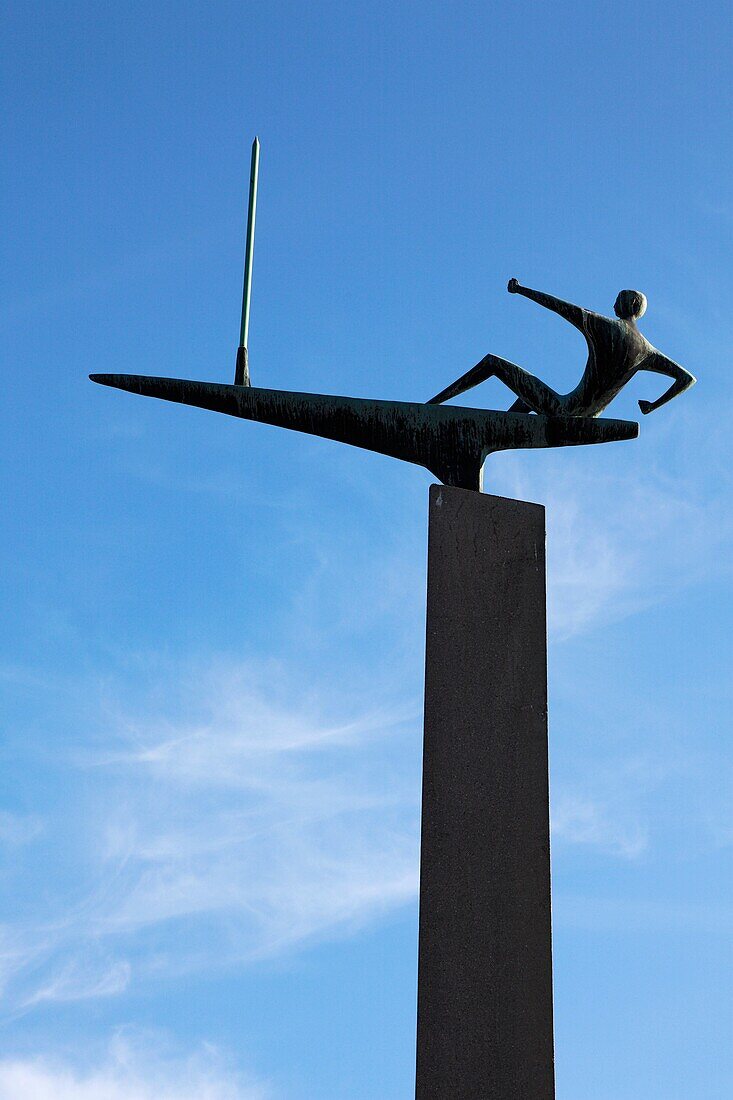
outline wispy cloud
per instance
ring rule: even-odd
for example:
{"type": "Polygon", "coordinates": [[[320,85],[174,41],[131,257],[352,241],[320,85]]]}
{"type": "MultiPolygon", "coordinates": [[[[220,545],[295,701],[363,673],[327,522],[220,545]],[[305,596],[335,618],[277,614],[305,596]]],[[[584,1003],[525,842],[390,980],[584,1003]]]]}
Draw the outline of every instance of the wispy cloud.
{"type": "Polygon", "coordinates": [[[672,435],[676,447],[671,463],[663,469],[651,449],[619,452],[611,465],[594,456],[542,453],[540,466],[535,456],[505,455],[495,477],[496,491],[526,499],[539,499],[547,506],[549,626],[559,639],[574,636],[635,613],[715,574],[730,572],[733,523],[730,512],[731,470],[725,462],[720,430],[701,416],[685,416],[648,430],[660,450],[664,435],[672,435]]]}
{"type": "Polygon", "coordinates": [[[0,849],[5,848],[15,849],[29,843],[42,832],[43,823],[36,815],[21,815],[2,810],[0,814],[0,849]]]}
{"type": "MultiPolygon", "coordinates": [[[[626,747],[621,751],[596,747],[586,741],[579,745],[580,757],[564,758],[554,769],[559,781],[553,784],[551,811],[553,852],[563,860],[568,848],[591,851],[602,857],[631,861],[652,855],[654,831],[652,824],[659,815],[659,803],[670,798],[681,781],[689,784],[690,758],[688,754],[673,753],[656,743],[653,722],[648,720],[644,746],[631,753],[626,747]]],[[[699,822],[689,823],[688,837],[698,830],[699,822]]]]}
{"type": "Polygon", "coordinates": [[[644,852],[649,844],[646,830],[640,822],[610,806],[586,797],[565,794],[554,799],[552,811],[552,836],[554,846],[567,844],[588,847],[628,859],[635,859],[644,852]]]}
{"type": "Polygon", "coordinates": [[[72,882],[62,882],[66,900],[42,919],[24,922],[23,936],[5,960],[16,1003],[25,1009],[39,1003],[114,995],[148,974],[214,968],[281,952],[301,943],[354,930],[416,897],[419,778],[414,774],[414,753],[404,753],[404,737],[414,731],[415,716],[410,707],[383,708],[340,719],[338,701],[322,706],[313,695],[283,689],[290,677],[281,669],[218,663],[203,668],[172,667],[165,685],[156,669],[155,700],[146,714],[130,715],[107,702],[96,733],[105,748],[78,750],[68,768],[73,782],[94,781],[91,795],[75,807],[84,824],[71,839],[88,847],[69,851],[72,882]],[[157,929],[175,929],[162,947],[157,929]]]}
{"type": "Polygon", "coordinates": [[[130,978],[130,966],[127,961],[108,958],[97,961],[91,957],[91,952],[88,948],[83,957],[66,959],[45,984],[41,986],[23,1002],[22,1007],[27,1008],[45,1001],[75,1001],[93,998],[112,996],[122,993],[127,988],[130,978]]]}
{"type": "MultiPolygon", "coordinates": [[[[361,650],[370,662],[369,697],[358,698],[353,683],[327,683],[318,646],[310,676],[300,646],[287,663],[140,660],[126,684],[109,680],[95,705],[85,684],[84,702],[73,715],[73,691],[50,677],[66,712],[66,725],[79,727],[73,751],[56,764],[54,784],[65,791],[65,804],[42,821],[27,815],[0,817],[0,840],[40,854],[28,870],[22,920],[11,911],[4,928],[0,955],[8,1004],[14,1007],[113,995],[155,976],[239,964],[362,927],[414,900],[417,891],[420,705],[406,703],[402,632],[390,652],[375,657],[371,635],[361,650]],[[381,662],[390,666],[377,689],[370,673],[381,662]]],[[[548,501],[551,622],[556,636],[582,635],[658,600],[724,565],[733,527],[718,499],[728,472],[701,488],[694,472],[643,471],[630,459],[593,467],[548,453],[530,478],[520,460],[506,459],[503,478],[511,493],[548,501]]],[[[652,843],[643,801],[656,780],[629,774],[622,747],[618,783],[599,775],[597,757],[584,772],[568,774],[552,796],[556,853],[570,847],[626,860],[645,858],[652,843]]],[[[334,564],[348,553],[340,528],[323,550],[320,529],[313,532],[313,581],[293,613],[298,623],[315,621],[314,631],[348,637],[358,615],[374,624],[412,618],[410,639],[422,628],[423,596],[413,529],[406,546],[392,544],[389,570],[376,554],[371,567],[388,581],[389,608],[355,606],[352,585],[344,583],[344,607],[333,604],[334,564]]],[[[690,446],[689,430],[680,434],[682,451],[690,446]]],[[[6,673],[20,684],[18,669],[6,673]]]]}
{"type": "Polygon", "coordinates": [[[216,1048],[206,1045],[191,1054],[172,1053],[156,1038],[122,1030],[112,1040],[107,1051],[97,1064],[81,1064],[49,1055],[0,1059],[0,1100],[266,1100],[274,1094],[267,1086],[246,1079],[228,1067],[216,1048]]]}
{"type": "Polygon", "coordinates": [[[229,942],[233,953],[250,956],[277,950],[345,924],[358,924],[413,897],[416,887],[415,835],[416,799],[396,777],[375,776],[368,759],[371,742],[397,734],[406,717],[403,711],[368,713],[346,722],[319,721],[313,705],[302,700],[293,709],[277,699],[281,692],[274,683],[254,685],[255,670],[230,667],[198,676],[197,700],[190,705],[201,721],[176,728],[152,720],[126,724],[121,730],[122,748],[97,765],[126,783],[123,813],[107,815],[102,857],[119,885],[93,917],[99,932],[118,933],[165,921],[236,913],[238,929],[229,942]]]}

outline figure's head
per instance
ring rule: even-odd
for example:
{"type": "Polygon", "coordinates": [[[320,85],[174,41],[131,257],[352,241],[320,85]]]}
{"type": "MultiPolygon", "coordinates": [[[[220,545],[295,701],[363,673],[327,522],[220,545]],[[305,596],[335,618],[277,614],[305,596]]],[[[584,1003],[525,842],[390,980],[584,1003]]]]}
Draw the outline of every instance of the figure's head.
{"type": "Polygon", "coordinates": [[[643,316],[647,308],[647,300],[644,294],[635,290],[621,290],[618,295],[614,307],[614,312],[620,319],[629,320],[636,320],[643,316]]]}

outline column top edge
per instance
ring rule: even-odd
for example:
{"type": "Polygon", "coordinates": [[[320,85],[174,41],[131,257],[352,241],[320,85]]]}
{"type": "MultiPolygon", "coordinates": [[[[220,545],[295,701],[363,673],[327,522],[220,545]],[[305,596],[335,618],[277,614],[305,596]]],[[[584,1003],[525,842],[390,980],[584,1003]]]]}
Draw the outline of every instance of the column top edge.
{"type": "Polygon", "coordinates": [[[480,501],[485,502],[486,506],[509,505],[526,509],[537,509],[544,515],[546,511],[546,506],[537,502],[524,501],[515,498],[511,498],[435,483],[429,486],[429,500],[431,508],[439,506],[439,498],[455,501],[463,499],[468,503],[469,499],[476,507],[481,507],[480,501]]]}

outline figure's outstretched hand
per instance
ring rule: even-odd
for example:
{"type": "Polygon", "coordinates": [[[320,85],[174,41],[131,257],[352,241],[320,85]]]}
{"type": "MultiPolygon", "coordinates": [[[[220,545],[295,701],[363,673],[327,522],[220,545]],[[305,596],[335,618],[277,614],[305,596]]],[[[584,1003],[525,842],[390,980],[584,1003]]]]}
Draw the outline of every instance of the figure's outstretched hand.
{"type": "Polygon", "coordinates": [[[643,415],[646,415],[653,411],[654,405],[653,407],[652,403],[644,400],[639,400],[638,403],[640,410],[643,415]]]}
{"type": "Polygon", "coordinates": [[[508,292],[513,294],[518,292],[520,284],[516,278],[511,278],[508,283],[507,288],[508,292]]]}

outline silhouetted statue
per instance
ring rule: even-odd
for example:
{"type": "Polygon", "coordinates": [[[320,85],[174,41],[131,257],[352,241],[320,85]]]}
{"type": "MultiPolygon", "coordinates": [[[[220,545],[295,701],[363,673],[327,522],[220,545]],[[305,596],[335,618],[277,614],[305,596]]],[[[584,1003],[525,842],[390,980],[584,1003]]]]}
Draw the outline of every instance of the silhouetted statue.
{"type": "Polygon", "coordinates": [[[646,299],[636,291],[622,291],[616,302],[617,320],[606,318],[550,296],[521,287],[516,280],[509,281],[509,292],[524,294],[560,314],[583,332],[589,347],[588,365],[577,389],[563,397],[522,368],[491,354],[428,403],[381,400],[266,389],[251,386],[248,375],[232,385],[201,381],[132,375],[90,375],[93,381],[143,395],[204,408],[332,439],[424,466],[447,485],[480,491],[484,461],[489,454],[499,450],[580,445],[635,438],[639,432],[637,423],[596,418],[631,377],[641,369],[672,376],[674,384],[656,403],[638,402],[646,414],[684,390],[696,380],[689,373],[656,351],[637,330],[635,320],[645,311],[646,299]],[[520,398],[508,412],[440,404],[492,376],[500,378],[520,398]]]}
{"type": "Polygon", "coordinates": [[[646,311],[647,299],[640,291],[624,290],[619,293],[614,306],[615,318],[609,318],[541,292],[521,286],[515,278],[508,283],[508,292],[525,296],[558,314],[582,332],[588,345],[588,359],[584,373],[577,387],[567,395],[561,395],[524,369],[495,355],[488,354],[474,367],[430,400],[430,404],[438,404],[458,395],[492,377],[496,377],[517,395],[518,400],[510,409],[515,412],[533,412],[552,416],[597,417],[639,370],[669,376],[674,381],[667,391],[654,402],[638,401],[641,413],[648,414],[688,389],[696,380],[692,374],[656,350],[638,330],[636,322],[646,311]]]}

